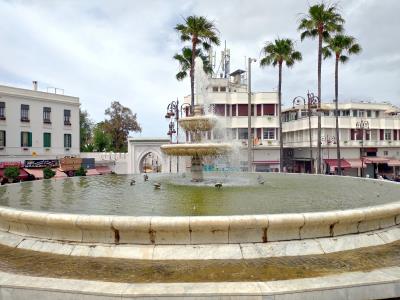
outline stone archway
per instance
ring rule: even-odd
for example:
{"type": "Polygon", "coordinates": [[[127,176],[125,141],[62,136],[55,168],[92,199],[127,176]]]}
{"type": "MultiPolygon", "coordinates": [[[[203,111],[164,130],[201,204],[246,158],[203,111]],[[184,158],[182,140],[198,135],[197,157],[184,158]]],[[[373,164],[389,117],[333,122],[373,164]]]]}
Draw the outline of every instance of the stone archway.
{"type": "Polygon", "coordinates": [[[177,161],[176,157],[170,157],[164,154],[160,149],[161,145],[170,143],[169,139],[151,138],[128,138],[128,163],[127,172],[128,174],[141,173],[143,165],[143,160],[149,153],[153,153],[158,158],[157,163],[160,167],[160,171],[163,173],[175,173],[177,169],[177,165],[179,162],[179,168],[181,172],[186,168],[184,158],[177,161]]]}
{"type": "Polygon", "coordinates": [[[139,166],[139,172],[142,173],[157,173],[161,172],[163,168],[162,163],[162,159],[160,154],[156,152],[149,151],[149,152],[143,154],[139,156],[138,162],[139,166]]]}

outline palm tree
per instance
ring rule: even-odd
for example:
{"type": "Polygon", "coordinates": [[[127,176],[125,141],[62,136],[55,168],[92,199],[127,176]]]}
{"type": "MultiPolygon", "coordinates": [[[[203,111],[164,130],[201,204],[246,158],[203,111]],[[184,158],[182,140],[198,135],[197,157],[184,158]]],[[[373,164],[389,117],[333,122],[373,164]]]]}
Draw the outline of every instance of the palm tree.
{"type": "MultiPolygon", "coordinates": [[[[344,20],[338,12],[338,8],[335,4],[327,5],[322,2],[322,3],[310,6],[307,14],[300,20],[298,30],[302,31],[301,36],[302,41],[306,38],[314,38],[318,37],[318,100],[319,102],[318,109],[320,109],[321,97],[321,75],[322,53],[322,42],[330,37],[331,33],[338,33],[343,31],[343,26],[344,20]]],[[[318,112],[318,136],[317,167],[317,173],[321,173],[321,116],[318,112]]]]}
{"type": "Polygon", "coordinates": [[[271,65],[274,66],[278,65],[279,74],[278,85],[278,105],[279,127],[280,151],[280,172],[284,171],[283,170],[283,148],[282,125],[281,109],[282,105],[282,94],[281,90],[282,84],[282,66],[285,61],[287,67],[292,67],[296,61],[302,61],[302,56],[300,52],[295,50],[292,40],[288,39],[277,39],[273,42],[267,42],[263,48],[262,52],[264,56],[260,62],[260,66],[262,67],[271,65]]]}
{"type": "Polygon", "coordinates": [[[351,36],[347,36],[342,34],[338,34],[335,36],[326,40],[327,44],[322,50],[323,55],[325,60],[328,57],[332,56],[332,52],[335,56],[335,109],[336,133],[337,155],[338,174],[341,175],[342,174],[340,157],[341,157],[340,151],[339,128],[339,122],[338,118],[339,114],[338,107],[338,74],[339,62],[344,63],[348,61],[350,55],[357,54],[361,52],[361,46],[357,43],[355,38],[351,36]],[[346,52],[347,56],[344,54],[346,52]]]}
{"type": "Polygon", "coordinates": [[[183,42],[187,41],[191,41],[192,51],[190,70],[191,90],[191,107],[194,108],[194,69],[196,53],[196,46],[200,44],[204,50],[208,51],[211,47],[211,45],[219,45],[220,43],[219,37],[217,35],[218,31],[213,22],[206,19],[205,17],[193,15],[188,17],[184,19],[184,24],[180,24],[176,25],[175,29],[180,33],[180,37],[183,42]]]}
{"type": "MultiPolygon", "coordinates": [[[[177,80],[181,81],[182,80],[187,77],[188,73],[188,71],[190,71],[192,64],[192,50],[188,47],[184,47],[183,49],[182,47],[182,51],[180,54],[176,53],[173,58],[178,61],[180,66],[180,70],[176,75],[177,80]]],[[[203,63],[203,68],[204,72],[208,74],[212,73],[212,67],[208,58],[208,57],[201,52],[201,49],[197,49],[196,52],[196,57],[200,57],[202,59],[203,63]]]]}

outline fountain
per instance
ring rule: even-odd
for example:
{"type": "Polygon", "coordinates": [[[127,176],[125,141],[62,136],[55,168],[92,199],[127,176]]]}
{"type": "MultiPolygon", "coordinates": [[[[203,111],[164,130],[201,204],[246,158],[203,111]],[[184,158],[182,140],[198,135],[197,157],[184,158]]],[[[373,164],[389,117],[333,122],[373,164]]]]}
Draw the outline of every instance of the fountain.
{"type": "Polygon", "coordinates": [[[202,59],[196,57],[195,64],[195,79],[197,95],[196,93],[197,102],[199,102],[199,95],[202,95],[202,100],[205,105],[196,104],[194,108],[192,116],[184,117],[179,120],[179,124],[191,137],[192,143],[182,144],[169,144],[161,146],[161,150],[168,155],[181,156],[191,156],[191,168],[192,182],[199,182],[203,181],[203,157],[208,156],[216,156],[226,154],[230,152],[232,148],[231,144],[225,143],[202,143],[203,136],[217,125],[217,118],[212,115],[204,115],[205,108],[208,98],[207,87],[208,89],[208,78],[203,69],[203,64],[202,59]]]}
{"type": "Polygon", "coordinates": [[[204,110],[201,106],[197,105],[194,109],[194,115],[180,119],[179,123],[182,128],[189,133],[194,143],[182,144],[169,144],[161,146],[161,150],[168,155],[185,156],[191,156],[191,166],[192,182],[199,182],[203,181],[203,173],[202,158],[205,156],[214,156],[226,154],[231,151],[231,145],[226,143],[201,143],[204,131],[205,133],[213,129],[217,122],[215,117],[202,115],[204,110]]]}

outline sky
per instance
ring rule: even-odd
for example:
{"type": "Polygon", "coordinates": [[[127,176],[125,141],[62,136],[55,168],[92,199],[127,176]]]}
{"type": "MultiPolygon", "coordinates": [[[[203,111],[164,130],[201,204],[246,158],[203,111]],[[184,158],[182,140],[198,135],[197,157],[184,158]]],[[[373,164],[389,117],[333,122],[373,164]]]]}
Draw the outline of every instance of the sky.
{"type": "MultiPolygon", "coordinates": [[[[310,0],[200,0],[150,0],[146,1],[126,0],[36,0],[12,1],[0,0],[0,84],[26,88],[32,88],[32,80],[39,81],[39,90],[45,91],[50,87],[62,88],[65,94],[79,97],[82,109],[87,110],[91,118],[97,122],[104,119],[104,110],[115,100],[130,108],[136,114],[143,131],[131,136],[152,137],[166,137],[168,124],[164,117],[168,103],[179,98],[181,102],[184,96],[190,94],[190,80],[176,81],[175,76],[179,65],[172,58],[183,46],[174,27],[189,15],[202,15],[216,23],[221,41],[225,41],[231,52],[231,70],[245,69],[245,57],[260,58],[260,51],[264,44],[277,38],[290,38],[294,40],[296,49],[302,52],[303,60],[289,69],[283,68],[283,105],[290,105],[293,98],[299,95],[305,96],[307,90],[317,92],[317,40],[300,41],[300,35],[297,29],[298,21],[310,5],[319,2],[310,0]]],[[[338,4],[345,21],[346,33],[355,37],[364,50],[359,55],[351,57],[348,63],[339,66],[339,101],[387,101],[400,106],[400,19],[398,15],[400,8],[400,0],[343,0],[338,4]]],[[[252,87],[255,92],[276,90],[278,77],[277,70],[272,67],[260,68],[258,62],[252,66],[252,87]]],[[[322,72],[322,101],[331,102],[334,97],[334,59],[323,61],[322,72]]],[[[218,56],[223,46],[214,49],[218,56]]]]}

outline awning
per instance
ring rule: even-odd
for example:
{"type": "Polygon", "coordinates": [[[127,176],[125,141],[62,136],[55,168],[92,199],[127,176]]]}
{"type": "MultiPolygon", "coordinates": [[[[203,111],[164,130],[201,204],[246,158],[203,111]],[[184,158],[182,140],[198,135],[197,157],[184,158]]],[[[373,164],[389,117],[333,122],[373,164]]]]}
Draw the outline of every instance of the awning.
{"type": "MultiPolygon", "coordinates": [[[[337,168],[338,166],[338,160],[336,159],[324,159],[325,163],[329,165],[332,168],[337,168]]],[[[341,168],[349,168],[351,167],[349,163],[346,160],[342,159],[340,160],[341,166],[341,168]]]]}
{"type": "Polygon", "coordinates": [[[32,175],[37,179],[43,179],[44,175],[43,177],[43,169],[34,169],[24,168],[25,171],[32,175]]]}
{"type": "Polygon", "coordinates": [[[101,175],[106,174],[110,174],[112,172],[110,168],[106,166],[97,166],[96,169],[101,175]]]}
{"type": "Polygon", "coordinates": [[[281,162],[274,160],[268,160],[264,161],[253,161],[254,164],[278,164],[281,162]]]}
{"type": "Polygon", "coordinates": [[[95,169],[87,169],[86,172],[86,176],[100,175],[100,173],[95,169]]]}
{"type": "Polygon", "coordinates": [[[376,163],[378,164],[383,163],[387,163],[389,162],[389,158],[377,157],[364,157],[364,163],[376,163]]]}
{"type": "Polygon", "coordinates": [[[365,169],[366,166],[365,162],[363,166],[361,159],[346,159],[346,161],[350,164],[350,168],[362,168],[362,165],[365,169]]]}
{"type": "MultiPolygon", "coordinates": [[[[21,179],[26,179],[29,175],[25,170],[21,168],[20,170],[19,168],[19,174],[18,178],[21,179]]],[[[4,170],[6,169],[0,169],[0,177],[4,177],[4,170]]]]}
{"type": "Polygon", "coordinates": [[[66,174],[58,169],[51,169],[57,173],[55,175],[54,178],[63,178],[68,177],[66,174]]]}
{"type": "Polygon", "coordinates": [[[400,160],[394,159],[390,159],[387,164],[389,165],[387,166],[397,167],[395,166],[400,166],[400,160]]]}

